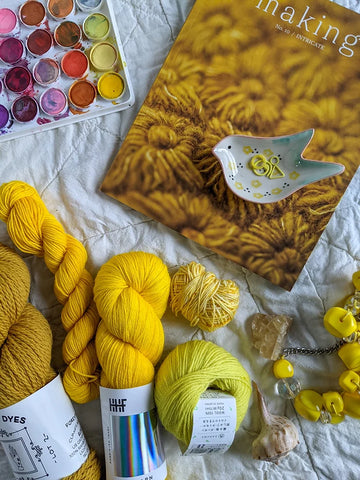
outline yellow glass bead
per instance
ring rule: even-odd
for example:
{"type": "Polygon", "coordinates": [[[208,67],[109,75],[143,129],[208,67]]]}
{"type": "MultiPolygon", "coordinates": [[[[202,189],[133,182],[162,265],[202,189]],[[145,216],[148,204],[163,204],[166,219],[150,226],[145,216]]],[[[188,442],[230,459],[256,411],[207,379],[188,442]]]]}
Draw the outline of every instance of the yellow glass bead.
{"type": "Polygon", "coordinates": [[[338,350],[338,354],[341,359],[349,370],[355,370],[360,369],[360,344],[356,342],[352,343],[348,343],[344,345],[338,350]]]}
{"type": "Polygon", "coordinates": [[[273,367],[273,372],[275,377],[279,379],[293,377],[294,373],[294,370],[292,364],[287,360],[283,358],[281,358],[274,362],[273,367]]]}
{"type": "Polygon", "coordinates": [[[342,308],[338,307],[331,307],[326,313],[324,317],[324,325],[327,331],[332,335],[336,337],[341,338],[347,337],[356,331],[357,327],[357,323],[352,313],[342,308]]]}
{"type": "Polygon", "coordinates": [[[337,415],[331,415],[331,424],[338,424],[345,420],[345,415],[342,413],[341,413],[337,415]]]}
{"type": "Polygon", "coordinates": [[[360,290],[360,270],[353,274],[352,279],[353,285],[354,285],[356,290],[360,290]]]}
{"type": "Polygon", "coordinates": [[[339,384],[342,389],[347,392],[356,392],[360,387],[360,376],[354,371],[350,370],[346,370],[340,375],[339,380],[339,384]]]}
{"type": "Polygon", "coordinates": [[[320,417],[324,402],[322,395],[312,390],[302,390],[296,397],[294,401],[294,406],[297,412],[303,417],[308,420],[316,422],[320,417]]]}
{"type": "Polygon", "coordinates": [[[335,391],[331,391],[324,393],[322,396],[324,401],[324,405],[326,409],[332,416],[340,414],[343,411],[344,405],[343,399],[340,393],[335,391]]]}
{"type": "Polygon", "coordinates": [[[355,392],[355,393],[344,392],[343,394],[344,408],[343,412],[348,415],[354,418],[360,419],[360,397],[359,393],[355,392]]]}

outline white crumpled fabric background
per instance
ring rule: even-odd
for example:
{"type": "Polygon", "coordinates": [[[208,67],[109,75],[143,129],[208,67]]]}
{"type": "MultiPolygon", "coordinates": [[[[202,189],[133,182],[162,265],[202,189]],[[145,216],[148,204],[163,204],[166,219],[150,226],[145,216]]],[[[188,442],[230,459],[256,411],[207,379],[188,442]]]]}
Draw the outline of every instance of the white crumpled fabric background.
{"type": "MultiPolygon", "coordinates": [[[[62,224],[67,232],[82,241],[88,252],[88,269],[94,276],[102,264],[116,254],[133,250],[144,250],[160,256],[172,274],[182,265],[196,260],[219,277],[236,280],[241,292],[240,305],[235,317],[229,325],[210,334],[191,328],[186,320],[174,316],[168,308],[163,320],[165,335],[165,355],[178,344],[194,338],[205,338],[222,346],[236,356],[261,388],[273,413],[287,415],[299,427],[300,445],[277,466],[251,459],[251,444],[260,428],[257,406],[252,397],[247,414],[229,451],[224,454],[193,457],[182,457],[176,439],[166,432],[162,432],[170,480],[197,480],[240,479],[253,480],[304,479],[308,480],[331,479],[355,480],[360,478],[358,435],[360,422],[349,417],[341,424],[336,426],[310,423],[297,415],[291,403],[276,396],[273,391],[275,380],[271,371],[272,363],[261,358],[251,346],[249,319],[254,313],[281,313],[291,315],[294,320],[287,340],[289,344],[312,347],[333,344],[335,340],[323,328],[322,319],[325,311],[353,291],[351,280],[352,273],[360,268],[359,226],[360,222],[360,170],[355,176],[291,292],[287,292],[231,262],[183,237],[179,234],[108,197],[98,190],[115,156],[192,5],[195,0],[113,0],[114,8],[136,97],[135,105],[128,110],[18,139],[0,143],[0,183],[16,179],[28,182],[36,188],[49,210],[62,224]]],[[[31,301],[48,319],[54,332],[54,367],[62,369],[61,346],[64,335],[60,320],[60,309],[52,290],[53,277],[40,259],[28,255],[26,261],[32,274],[31,301]]],[[[336,354],[328,357],[294,357],[295,374],[305,388],[317,388],[322,391],[338,389],[337,380],[344,367],[336,354]]],[[[74,406],[89,442],[103,459],[102,435],[99,402],[74,406]]],[[[0,446],[0,480],[10,480],[13,476],[0,446]]],[[[0,242],[12,246],[4,224],[0,223],[0,242]]],[[[356,0],[338,0],[342,4],[360,12],[360,3],[356,0]]]]}

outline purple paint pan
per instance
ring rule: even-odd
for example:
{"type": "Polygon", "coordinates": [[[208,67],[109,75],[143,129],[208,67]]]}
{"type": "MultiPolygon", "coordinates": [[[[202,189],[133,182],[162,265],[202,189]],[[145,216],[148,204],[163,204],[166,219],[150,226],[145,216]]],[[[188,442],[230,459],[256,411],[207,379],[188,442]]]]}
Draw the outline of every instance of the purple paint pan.
{"type": "Polygon", "coordinates": [[[5,106],[0,104],[0,129],[4,128],[9,124],[10,116],[9,112],[5,106]]]}
{"type": "Polygon", "coordinates": [[[33,76],[35,80],[38,84],[42,86],[46,86],[56,82],[59,77],[60,73],[60,67],[58,63],[54,59],[50,58],[42,58],[34,65],[33,70],[33,76]]]}
{"type": "Polygon", "coordinates": [[[9,37],[2,42],[0,46],[0,59],[5,63],[9,65],[14,65],[24,58],[26,53],[25,54],[25,49],[24,45],[21,40],[13,37],[9,37]]]}
{"type": "Polygon", "coordinates": [[[43,112],[48,115],[55,117],[60,115],[66,111],[68,104],[67,98],[64,92],[57,88],[51,88],[42,93],[40,99],[40,106],[43,112]]]}
{"type": "Polygon", "coordinates": [[[13,102],[11,108],[11,112],[14,119],[18,122],[23,123],[27,123],[32,121],[36,119],[38,115],[39,111],[39,107],[37,101],[33,98],[29,96],[21,96],[13,102]]]}
{"type": "Polygon", "coordinates": [[[21,93],[25,91],[32,83],[32,76],[30,71],[25,67],[20,66],[16,66],[8,70],[5,76],[4,81],[6,88],[12,92],[17,93],[21,93]]]}

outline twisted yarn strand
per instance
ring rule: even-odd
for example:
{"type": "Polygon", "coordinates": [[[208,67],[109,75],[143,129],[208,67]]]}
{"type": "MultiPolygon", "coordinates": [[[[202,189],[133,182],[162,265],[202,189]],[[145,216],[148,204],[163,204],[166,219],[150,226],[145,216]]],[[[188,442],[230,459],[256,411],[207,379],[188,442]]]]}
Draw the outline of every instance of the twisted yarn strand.
{"type": "MultiPolygon", "coordinates": [[[[24,262],[14,251],[0,243],[0,408],[6,408],[24,399],[34,393],[55,378],[56,373],[51,367],[52,334],[48,323],[41,313],[32,305],[28,301],[30,286],[30,275],[24,262]]],[[[95,452],[92,450],[82,466],[72,475],[65,477],[69,480],[100,480],[100,467],[95,452]]]]}
{"type": "Polygon", "coordinates": [[[170,276],[164,263],[155,255],[144,252],[130,252],[115,256],[101,267],[96,277],[94,287],[94,297],[101,319],[96,335],[96,347],[99,360],[102,368],[101,379],[101,385],[108,388],[124,389],[137,387],[151,383],[154,377],[154,367],[159,360],[164,348],[164,331],[160,320],[166,309],[170,287],[170,276]]]}
{"type": "Polygon", "coordinates": [[[219,280],[212,272],[207,272],[204,266],[195,262],[191,262],[190,264],[180,267],[171,280],[170,301],[170,306],[175,314],[181,313],[190,323],[191,326],[197,326],[202,329],[210,332],[229,323],[233,319],[239,304],[239,289],[233,280],[219,280]]]}
{"type": "Polygon", "coordinates": [[[44,257],[45,264],[54,275],[54,292],[58,300],[63,306],[61,317],[62,323],[67,334],[63,344],[63,358],[68,366],[64,373],[63,381],[64,387],[71,399],[78,403],[86,403],[98,396],[98,362],[94,342],[94,337],[99,321],[99,316],[93,298],[93,280],[91,275],[85,268],[87,253],[81,242],[65,232],[63,228],[53,215],[49,213],[40,197],[34,188],[24,182],[13,181],[0,186],[0,219],[7,223],[8,232],[13,242],[22,252],[44,257]]]}

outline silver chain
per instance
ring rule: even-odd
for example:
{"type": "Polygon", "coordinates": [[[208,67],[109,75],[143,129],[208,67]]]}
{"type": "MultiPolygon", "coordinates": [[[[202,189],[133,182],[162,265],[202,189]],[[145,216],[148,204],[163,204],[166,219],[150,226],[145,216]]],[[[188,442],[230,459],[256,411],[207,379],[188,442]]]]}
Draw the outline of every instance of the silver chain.
{"type": "Polygon", "coordinates": [[[311,355],[318,356],[326,354],[331,354],[337,351],[340,347],[346,343],[345,339],[340,341],[333,345],[332,346],[315,348],[295,347],[290,347],[282,349],[282,355],[285,356],[298,354],[303,355],[311,355]]]}
{"type": "MultiPolygon", "coordinates": [[[[315,348],[295,347],[282,348],[282,355],[285,356],[298,354],[303,355],[312,355],[317,356],[331,354],[339,350],[342,345],[353,341],[357,339],[354,333],[350,337],[339,340],[338,342],[331,346],[315,348]]],[[[352,313],[357,321],[360,321],[360,291],[355,291],[353,295],[349,297],[346,303],[343,308],[348,311],[352,313]]]]}

